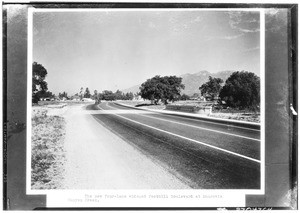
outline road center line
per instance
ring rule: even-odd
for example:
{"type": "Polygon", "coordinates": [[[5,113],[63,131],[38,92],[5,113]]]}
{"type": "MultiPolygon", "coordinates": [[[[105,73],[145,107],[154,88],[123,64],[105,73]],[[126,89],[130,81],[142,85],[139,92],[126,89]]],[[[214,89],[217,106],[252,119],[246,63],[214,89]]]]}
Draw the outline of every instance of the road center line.
{"type": "MultiPolygon", "coordinates": [[[[154,119],[165,121],[177,124],[186,126],[190,127],[204,130],[218,133],[232,136],[237,137],[238,137],[251,140],[258,141],[260,142],[260,139],[257,139],[253,138],[240,135],[229,133],[221,131],[211,129],[207,128],[200,127],[192,125],[182,123],[174,121],[171,121],[166,119],[158,118],[146,115],[138,114],[138,115],[151,118],[154,119]]],[[[118,109],[107,104],[106,105],[111,108],[118,109]]]]}
{"type": "MultiPolygon", "coordinates": [[[[248,130],[252,131],[256,131],[260,132],[260,129],[255,129],[244,127],[233,125],[220,123],[209,121],[201,120],[197,120],[192,118],[184,117],[184,119],[186,119],[200,122],[205,123],[210,123],[216,125],[231,127],[236,128],[248,130]]],[[[163,115],[167,116],[171,116],[173,115],[165,114],[163,115]]]]}
{"type": "Polygon", "coordinates": [[[160,129],[157,128],[140,122],[133,120],[117,114],[112,114],[116,116],[132,122],[149,128],[165,133],[171,135],[187,140],[200,144],[201,144],[208,147],[221,151],[237,156],[245,159],[250,160],[254,162],[261,163],[261,161],[253,158],[236,153],[231,151],[227,150],[202,142],[189,138],[173,133],[160,129]]]}
{"type": "Polygon", "coordinates": [[[205,128],[192,125],[188,124],[180,123],[181,122],[172,121],[160,118],[158,118],[146,115],[138,114],[141,116],[148,117],[154,119],[165,121],[177,124],[186,126],[190,127],[204,130],[218,133],[238,137],[251,140],[258,141],[260,142],[260,139],[253,138],[240,135],[229,133],[221,131],[205,128]]]}

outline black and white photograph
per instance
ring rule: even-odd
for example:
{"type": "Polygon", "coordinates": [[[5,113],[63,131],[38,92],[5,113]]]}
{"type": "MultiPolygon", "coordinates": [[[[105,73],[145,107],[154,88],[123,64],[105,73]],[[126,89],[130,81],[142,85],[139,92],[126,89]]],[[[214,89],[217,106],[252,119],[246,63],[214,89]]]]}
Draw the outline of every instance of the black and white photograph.
{"type": "Polygon", "coordinates": [[[261,115],[261,95],[260,10],[196,10],[139,9],[58,11],[33,11],[32,20],[32,90],[31,174],[31,189],[204,189],[261,189],[261,184],[261,115]]]}
{"type": "MultiPolygon", "coordinates": [[[[221,210],[227,210],[220,207],[244,207],[252,196],[261,196],[268,192],[266,177],[270,172],[270,161],[266,160],[266,134],[266,121],[266,111],[269,116],[265,98],[271,98],[266,92],[266,67],[266,43],[271,36],[266,37],[266,25],[271,26],[267,15],[279,14],[274,20],[279,22],[283,20],[277,10],[267,11],[257,7],[186,8],[151,7],[113,8],[61,8],[42,8],[29,7],[27,20],[26,95],[26,194],[32,196],[46,195],[46,207],[148,207],[217,207],[221,210]]],[[[281,198],[284,202],[292,199],[294,191],[287,191],[286,196],[281,198]]],[[[287,105],[296,112],[292,104],[287,105]]]]}

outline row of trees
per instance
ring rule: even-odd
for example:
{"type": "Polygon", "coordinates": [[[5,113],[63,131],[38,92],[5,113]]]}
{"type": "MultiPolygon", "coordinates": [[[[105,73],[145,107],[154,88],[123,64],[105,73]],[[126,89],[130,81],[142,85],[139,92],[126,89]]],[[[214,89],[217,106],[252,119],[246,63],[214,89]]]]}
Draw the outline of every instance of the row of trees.
{"type": "Polygon", "coordinates": [[[228,106],[236,108],[257,108],[260,104],[260,78],[253,73],[244,71],[238,71],[233,73],[226,81],[224,86],[222,86],[223,80],[219,78],[214,78],[210,76],[208,82],[200,86],[201,95],[205,96],[209,96],[214,100],[217,96],[220,101],[224,101],[228,106]]]}
{"type": "Polygon", "coordinates": [[[59,93],[58,97],[61,99],[65,98],[69,100],[70,99],[78,99],[82,100],[84,98],[90,98],[94,99],[92,98],[95,96],[91,95],[89,88],[86,88],[84,92],[84,90],[82,86],[80,89],[80,92],[75,94],[76,95],[71,96],[67,96],[69,95],[65,92],[59,93]]]}
{"type": "Polygon", "coordinates": [[[84,92],[83,91],[83,87],[81,87],[79,94],[79,96],[78,93],[75,94],[75,96],[78,96],[81,98],[79,99],[87,98],[91,98],[92,96],[88,87],[86,88],[84,92]]]}
{"type": "MultiPolygon", "coordinates": [[[[253,73],[244,71],[237,71],[232,74],[224,83],[222,79],[218,78],[214,78],[210,76],[207,82],[203,84],[199,87],[202,96],[207,97],[213,100],[217,100],[220,102],[225,102],[225,104],[231,107],[240,108],[254,108],[259,107],[260,103],[260,78],[253,73]]],[[[161,100],[164,104],[168,104],[168,101],[184,100],[188,100],[189,96],[184,94],[180,95],[181,90],[185,87],[182,83],[182,78],[174,76],[166,76],[162,77],[157,75],[143,83],[140,88],[140,94],[142,98],[150,100],[152,104],[157,104],[161,100]]]]}
{"type": "Polygon", "coordinates": [[[67,93],[65,92],[61,92],[63,93],[59,93],[58,97],[60,98],[58,99],[63,99],[64,98],[69,99],[69,97],[67,93]]]}
{"type": "Polygon", "coordinates": [[[136,95],[135,93],[135,95],[131,92],[124,93],[119,90],[115,91],[117,92],[108,91],[110,90],[105,90],[101,93],[98,93],[95,89],[94,94],[94,99],[98,101],[99,102],[101,102],[101,100],[111,101],[118,100],[132,100],[136,95]]]}
{"type": "MultiPolygon", "coordinates": [[[[43,65],[39,64],[36,62],[33,63],[32,86],[32,101],[33,103],[37,103],[41,98],[55,98],[55,96],[52,92],[48,91],[48,85],[45,79],[48,73],[47,72],[43,65]]],[[[89,98],[101,101],[102,100],[110,100],[108,101],[117,100],[132,100],[137,94],[134,95],[132,92],[126,93],[122,93],[119,89],[115,92],[110,91],[106,90],[101,93],[99,93],[95,89],[93,96],[91,93],[88,87],[84,90],[83,86],[82,88],[81,86],[79,93],[76,93],[73,97],[78,98],[81,100],[84,98],[89,98]]],[[[72,97],[68,96],[67,92],[63,92],[58,94],[58,98],[61,99],[65,98],[66,99],[71,99],[72,97]]]]}
{"type": "Polygon", "coordinates": [[[91,99],[100,101],[103,100],[111,101],[116,100],[132,100],[136,95],[135,93],[135,95],[131,92],[127,93],[124,93],[119,90],[115,91],[117,92],[108,91],[110,90],[105,90],[101,93],[97,93],[99,92],[96,90],[94,90],[94,94],[91,94],[88,88],[86,88],[84,92],[83,88],[83,86],[80,90],[80,92],[75,94],[75,95],[70,97],[66,92],[59,93],[58,97],[61,99],[65,98],[68,99],[76,99],[83,100],[83,98],[91,98],[91,99]]]}
{"type": "MultiPolygon", "coordinates": [[[[227,106],[238,108],[250,108],[260,106],[260,78],[253,73],[244,71],[238,71],[231,74],[231,76],[224,83],[222,79],[209,76],[208,81],[200,86],[201,95],[205,97],[209,96],[210,98],[225,102],[227,106]]],[[[102,93],[98,93],[96,89],[93,95],[91,94],[89,89],[86,87],[85,92],[82,86],[79,93],[74,95],[77,96],[82,100],[84,98],[91,98],[98,101],[105,100],[109,101],[118,100],[131,100],[139,95],[144,99],[150,100],[152,104],[156,104],[160,101],[167,105],[169,101],[186,100],[190,97],[184,94],[182,96],[180,91],[186,87],[182,83],[182,78],[174,76],[166,76],[162,77],[158,75],[143,83],[140,88],[140,92],[138,94],[134,94],[131,92],[127,93],[123,93],[119,90],[113,92],[105,89],[102,93]]],[[[56,96],[49,91],[48,90],[48,86],[46,81],[47,71],[41,64],[34,62],[33,64],[32,87],[32,97],[33,103],[37,103],[40,98],[53,98],[56,96]]],[[[69,98],[67,93],[59,93],[59,98],[69,98]]]]}

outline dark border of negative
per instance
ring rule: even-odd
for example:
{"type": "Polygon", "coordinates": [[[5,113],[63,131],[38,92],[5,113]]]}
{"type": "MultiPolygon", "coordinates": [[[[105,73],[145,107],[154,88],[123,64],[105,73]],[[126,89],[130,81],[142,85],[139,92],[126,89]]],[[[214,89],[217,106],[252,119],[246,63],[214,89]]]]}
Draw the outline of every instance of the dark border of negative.
{"type": "MultiPolygon", "coordinates": [[[[174,8],[244,8],[287,9],[289,10],[288,25],[288,47],[289,87],[288,96],[289,102],[294,108],[298,112],[297,98],[298,94],[298,76],[297,72],[298,58],[297,40],[298,34],[298,4],[253,4],[217,3],[135,3],[129,2],[125,3],[101,2],[102,3],[88,2],[81,3],[75,2],[53,2],[49,1],[39,2],[21,3],[16,1],[16,2],[3,3],[3,6],[8,5],[19,5],[36,8],[53,9],[88,8],[122,8],[126,9],[131,8],[155,8],[159,9],[174,8]]],[[[11,209],[9,205],[9,200],[7,197],[7,150],[8,132],[9,134],[7,115],[8,110],[7,97],[8,93],[7,88],[7,84],[9,80],[7,77],[7,58],[8,54],[7,43],[7,10],[3,9],[2,19],[3,17],[3,37],[2,41],[3,47],[3,87],[3,101],[2,99],[3,107],[3,172],[3,209],[6,210],[11,209]]],[[[298,131],[298,118],[289,111],[289,144],[288,144],[290,152],[289,161],[290,189],[297,189],[298,171],[297,169],[298,163],[297,151],[298,147],[297,143],[298,131]]],[[[34,206],[33,209],[38,210],[113,210],[122,210],[126,211],[131,210],[139,211],[148,210],[220,210],[221,208],[191,207],[122,207],[118,208],[114,207],[92,208],[74,208],[70,207],[60,208],[48,208],[44,206],[34,206]]],[[[290,210],[296,208],[294,207],[280,207],[264,206],[256,207],[246,202],[248,207],[226,207],[221,209],[232,210],[265,210],[269,209],[278,210],[290,210]]],[[[34,197],[44,200],[46,200],[46,196],[44,195],[34,197]]],[[[44,201],[42,205],[46,205],[46,201],[44,201]]],[[[26,187],[26,182],[23,186],[26,187]]],[[[297,195],[295,199],[298,200],[297,195]]]]}

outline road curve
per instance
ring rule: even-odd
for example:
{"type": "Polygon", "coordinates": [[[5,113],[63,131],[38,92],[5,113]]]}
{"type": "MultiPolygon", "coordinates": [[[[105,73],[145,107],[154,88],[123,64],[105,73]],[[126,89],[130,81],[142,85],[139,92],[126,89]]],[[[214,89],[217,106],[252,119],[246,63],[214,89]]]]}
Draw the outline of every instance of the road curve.
{"type": "Polygon", "coordinates": [[[98,105],[88,105],[87,110],[99,110],[91,115],[95,118],[95,120],[138,150],[153,161],[161,166],[191,187],[197,189],[260,189],[260,131],[248,128],[241,128],[237,126],[233,126],[187,118],[140,110],[136,110],[121,106],[111,102],[105,102],[98,105]]]}

